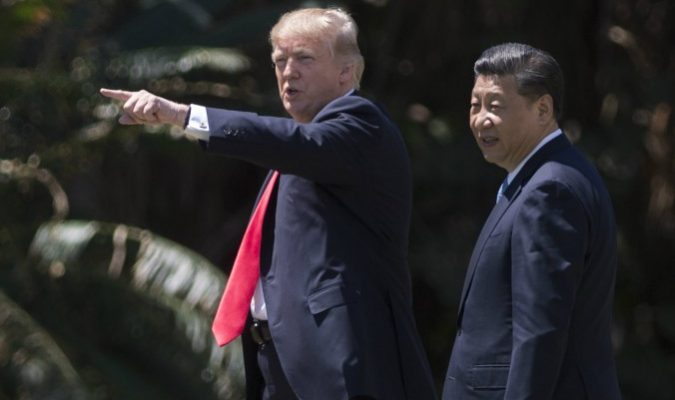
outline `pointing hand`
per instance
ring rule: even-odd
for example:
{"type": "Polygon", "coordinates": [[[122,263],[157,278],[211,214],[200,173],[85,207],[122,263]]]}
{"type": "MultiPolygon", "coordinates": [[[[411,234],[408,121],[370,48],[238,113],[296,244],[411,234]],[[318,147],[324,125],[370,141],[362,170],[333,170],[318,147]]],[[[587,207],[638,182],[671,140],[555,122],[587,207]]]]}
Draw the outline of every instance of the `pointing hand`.
{"type": "Polygon", "coordinates": [[[182,127],[185,119],[189,110],[189,106],[184,104],[176,103],[155,95],[144,90],[138,91],[131,91],[117,90],[102,88],[99,92],[104,96],[123,102],[123,107],[124,113],[119,119],[120,123],[126,125],[149,124],[162,124],[167,123],[182,127]]]}

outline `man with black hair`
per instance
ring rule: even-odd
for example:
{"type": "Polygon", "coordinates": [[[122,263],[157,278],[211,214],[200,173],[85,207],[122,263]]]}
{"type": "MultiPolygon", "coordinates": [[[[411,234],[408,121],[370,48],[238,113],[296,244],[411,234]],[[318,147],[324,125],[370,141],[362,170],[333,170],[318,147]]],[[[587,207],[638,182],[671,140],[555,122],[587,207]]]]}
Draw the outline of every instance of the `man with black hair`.
{"type": "Polygon", "coordinates": [[[459,307],[457,332],[443,390],[443,400],[482,399],[566,399],[614,400],[620,398],[610,336],[612,308],[617,260],[616,228],[611,200],[597,171],[570,143],[558,126],[562,111],[563,77],[557,62],[548,53],[523,44],[509,43],[488,48],[474,65],[475,81],[471,96],[470,127],[485,159],[505,169],[508,174],[497,195],[497,201],[482,229],[470,260],[459,307]]]}

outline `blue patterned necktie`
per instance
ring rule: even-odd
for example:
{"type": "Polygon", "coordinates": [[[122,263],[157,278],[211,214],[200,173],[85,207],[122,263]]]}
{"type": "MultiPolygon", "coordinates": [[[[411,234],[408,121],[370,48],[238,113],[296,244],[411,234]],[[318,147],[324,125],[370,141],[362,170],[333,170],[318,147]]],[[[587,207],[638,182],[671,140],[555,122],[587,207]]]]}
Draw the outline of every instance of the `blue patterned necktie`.
{"type": "Polygon", "coordinates": [[[505,193],[507,189],[509,184],[508,181],[508,176],[503,180],[502,184],[501,184],[496,197],[496,203],[497,203],[504,197],[504,193],[505,193]]]}

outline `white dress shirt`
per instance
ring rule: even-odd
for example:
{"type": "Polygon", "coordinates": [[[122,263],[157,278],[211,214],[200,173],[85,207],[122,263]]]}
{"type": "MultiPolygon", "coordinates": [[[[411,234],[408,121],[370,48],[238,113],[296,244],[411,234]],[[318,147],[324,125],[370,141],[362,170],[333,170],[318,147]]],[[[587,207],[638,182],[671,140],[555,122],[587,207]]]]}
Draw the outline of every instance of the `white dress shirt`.
{"type": "Polygon", "coordinates": [[[206,108],[200,105],[190,104],[189,118],[185,130],[186,135],[195,139],[207,141],[209,140],[209,123],[206,108]]]}

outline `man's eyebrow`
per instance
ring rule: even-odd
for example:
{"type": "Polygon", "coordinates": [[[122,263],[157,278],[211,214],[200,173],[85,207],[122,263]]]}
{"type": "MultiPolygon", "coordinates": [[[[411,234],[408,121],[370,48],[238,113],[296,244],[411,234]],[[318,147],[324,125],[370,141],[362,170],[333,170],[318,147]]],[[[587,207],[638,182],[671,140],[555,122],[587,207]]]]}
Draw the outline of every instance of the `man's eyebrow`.
{"type": "Polygon", "coordinates": [[[311,50],[303,48],[299,48],[292,51],[293,56],[294,55],[301,54],[306,54],[311,53],[311,50]]]}

